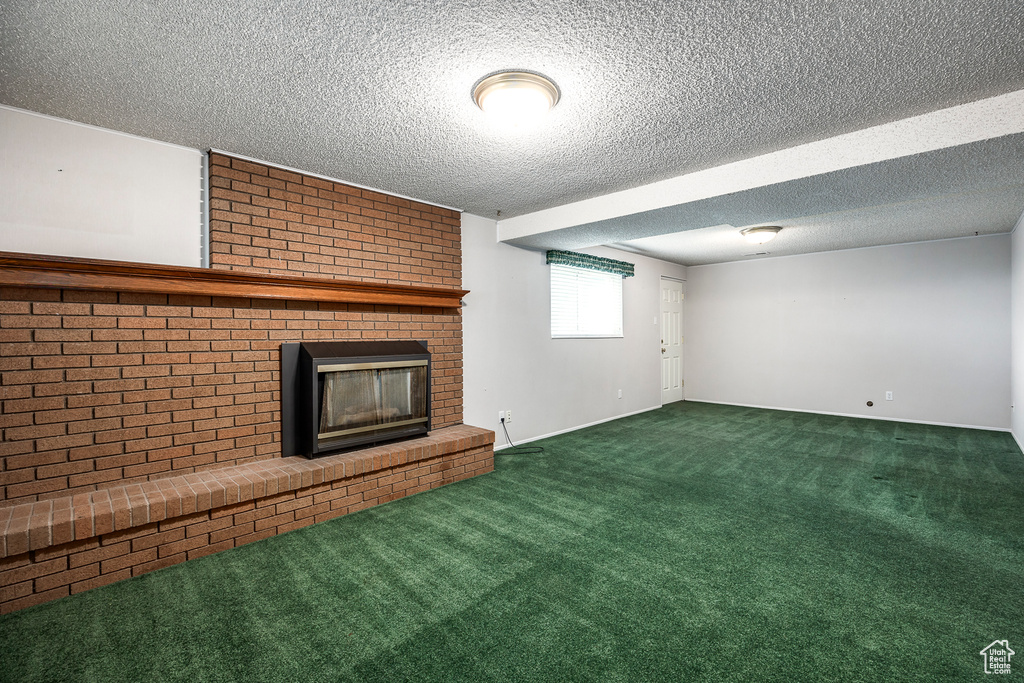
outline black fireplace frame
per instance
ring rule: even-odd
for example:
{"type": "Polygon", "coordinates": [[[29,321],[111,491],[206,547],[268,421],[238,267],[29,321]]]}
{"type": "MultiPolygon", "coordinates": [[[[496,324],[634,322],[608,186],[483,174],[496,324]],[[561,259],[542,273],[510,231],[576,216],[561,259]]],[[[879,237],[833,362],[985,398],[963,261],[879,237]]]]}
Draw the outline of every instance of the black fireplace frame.
{"type": "Polygon", "coordinates": [[[427,435],[430,429],[431,403],[431,364],[427,343],[419,341],[333,341],[282,343],[281,348],[281,422],[282,456],[300,455],[313,458],[358,447],[400,439],[427,435]],[[320,401],[317,383],[319,367],[330,365],[353,365],[426,360],[426,422],[389,429],[387,434],[372,433],[352,435],[334,440],[324,447],[318,442],[320,401]]]}

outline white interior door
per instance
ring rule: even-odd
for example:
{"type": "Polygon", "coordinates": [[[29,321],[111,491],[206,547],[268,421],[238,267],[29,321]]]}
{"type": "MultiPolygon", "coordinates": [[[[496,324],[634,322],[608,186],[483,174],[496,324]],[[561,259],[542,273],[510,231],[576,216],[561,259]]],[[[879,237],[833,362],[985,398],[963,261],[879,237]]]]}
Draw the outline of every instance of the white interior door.
{"type": "Polygon", "coordinates": [[[683,400],[683,340],[682,311],[684,294],[682,282],[663,278],[661,282],[661,325],[662,391],[662,404],[683,400]]]}

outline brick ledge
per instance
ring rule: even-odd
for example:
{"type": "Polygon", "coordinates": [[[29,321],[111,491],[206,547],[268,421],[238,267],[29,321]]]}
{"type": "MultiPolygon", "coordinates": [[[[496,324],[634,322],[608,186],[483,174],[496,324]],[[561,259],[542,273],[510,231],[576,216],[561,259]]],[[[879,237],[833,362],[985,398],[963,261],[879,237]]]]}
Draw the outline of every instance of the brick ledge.
{"type": "Polygon", "coordinates": [[[279,458],[100,490],[57,499],[27,503],[0,509],[0,559],[178,517],[377,471],[404,464],[493,444],[495,435],[493,431],[466,425],[459,425],[433,431],[429,436],[311,460],[301,457],[279,458]]]}

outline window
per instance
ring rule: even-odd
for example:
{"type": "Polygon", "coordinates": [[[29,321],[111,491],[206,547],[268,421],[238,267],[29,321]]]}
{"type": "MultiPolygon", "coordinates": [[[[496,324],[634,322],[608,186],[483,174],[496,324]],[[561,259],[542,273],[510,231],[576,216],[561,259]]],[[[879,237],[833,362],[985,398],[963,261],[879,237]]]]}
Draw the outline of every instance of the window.
{"type": "Polygon", "coordinates": [[[623,337],[622,312],[622,275],[552,263],[550,267],[551,291],[551,334],[553,338],[592,337],[623,337]]]}

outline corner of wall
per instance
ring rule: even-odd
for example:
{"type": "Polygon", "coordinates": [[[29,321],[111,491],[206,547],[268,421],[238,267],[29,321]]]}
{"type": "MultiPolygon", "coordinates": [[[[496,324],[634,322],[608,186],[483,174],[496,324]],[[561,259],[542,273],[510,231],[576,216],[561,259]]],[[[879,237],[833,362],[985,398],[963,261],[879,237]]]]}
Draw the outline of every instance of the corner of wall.
{"type": "Polygon", "coordinates": [[[501,431],[496,413],[511,410],[515,418],[507,425],[512,442],[529,441],[660,406],[659,303],[661,275],[684,279],[685,267],[606,248],[586,249],[587,253],[635,262],[637,274],[624,285],[623,297],[625,330],[623,338],[597,339],[552,339],[550,333],[550,292],[549,273],[543,253],[498,242],[496,220],[462,214],[463,286],[468,291],[462,311],[464,348],[463,363],[465,423],[501,431]]]}
{"type": "Polygon", "coordinates": [[[1024,213],[1011,233],[1011,407],[1011,431],[1020,449],[1024,453],[1024,213]]]}

